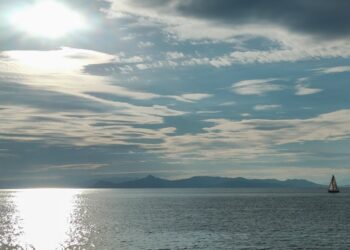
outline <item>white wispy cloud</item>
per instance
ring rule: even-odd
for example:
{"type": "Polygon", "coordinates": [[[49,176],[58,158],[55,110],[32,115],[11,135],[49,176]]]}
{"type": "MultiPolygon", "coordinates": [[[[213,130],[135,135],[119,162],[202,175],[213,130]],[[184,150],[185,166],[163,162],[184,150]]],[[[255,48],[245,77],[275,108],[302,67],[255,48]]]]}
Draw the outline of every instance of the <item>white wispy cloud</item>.
{"type": "Polygon", "coordinates": [[[169,59],[173,60],[184,58],[185,56],[182,52],[172,51],[170,52],[166,52],[166,57],[169,59]]]}
{"type": "Polygon", "coordinates": [[[269,104],[271,105],[256,105],[254,106],[254,110],[259,111],[271,110],[281,108],[281,105],[273,104],[269,104]]]}
{"type": "Polygon", "coordinates": [[[220,160],[253,161],[261,157],[270,157],[275,160],[279,159],[285,161],[297,161],[303,157],[301,153],[280,151],[276,146],[294,143],[300,143],[310,141],[333,141],[342,140],[350,137],[350,110],[346,109],[323,114],[307,119],[282,119],[278,120],[260,119],[248,119],[246,115],[244,120],[214,119],[208,119],[204,121],[215,125],[203,128],[203,132],[191,134],[191,133],[177,135],[175,127],[151,128],[143,128],[138,125],[163,124],[162,109],[140,110],[122,111],[88,112],[48,111],[42,108],[32,108],[25,106],[3,106],[0,110],[0,115],[2,119],[0,126],[1,133],[0,138],[4,140],[21,141],[38,141],[49,144],[84,146],[95,145],[135,145],[149,152],[156,152],[158,157],[184,161],[220,160]]]}
{"type": "Polygon", "coordinates": [[[0,71],[2,78],[40,89],[53,91],[76,96],[80,98],[84,98],[107,105],[119,106],[128,105],[94,96],[89,93],[104,93],[139,100],[147,100],[163,98],[175,99],[179,101],[188,102],[195,102],[211,96],[212,95],[201,93],[189,93],[178,96],[164,95],[148,92],[133,90],[115,84],[112,78],[108,76],[103,76],[84,73],[86,65],[102,65],[102,67],[106,64],[122,63],[124,68],[128,67],[132,70],[131,66],[141,69],[149,66],[143,63],[146,59],[140,56],[127,57],[123,52],[117,55],[112,55],[90,50],[63,47],[59,50],[43,51],[5,51],[0,53],[0,71]]]}
{"type": "Polygon", "coordinates": [[[296,90],[295,94],[300,96],[305,95],[310,95],[318,93],[324,90],[317,88],[311,88],[306,85],[302,84],[297,84],[295,88],[296,90]]]}
{"type": "MultiPolygon", "coordinates": [[[[94,51],[64,47],[58,50],[44,51],[5,51],[0,53],[3,58],[0,58],[0,72],[5,75],[10,79],[19,83],[42,89],[59,92],[72,95],[85,96],[92,92],[99,93],[106,93],[129,97],[130,98],[144,100],[158,98],[160,95],[138,91],[132,91],[124,87],[113,85],[108,77],[85,74],[83,71],[85,66],[93,64],[103,64],[122,60],[117,56],[94,51]]],[[[143,59],[137,56],[125,59],[127,62],[132,63],[143,61],[143,59]]],[[[93,99],[98,100],[98,98],[93,99]]]]}
{"type": "Polygon", "coordinates": [[[185,94],[181,95],[181,97],[187,100],[193,101],[197,101],[208,98],[212,96],[211,94],[203,93],[187,93],[189,94],[185,94]]]}
{"type": "Polygon", "coordinates": [[[201,110],[203,111],[198,111],[195,113],[200,114],[214,114],[221,113],[221,111],[209,110],[201,110]]]}
{"type": "Polygon", "coordinates": [[[332,74],[337,73],[350,72],[350,66],[335,66],[337,67],[333,67],[323,68],[315,69],[315,71],[325,74],[332,74]]]}
{"type": "Polygon", "coordinates": [[[228,102],[224,102],[218,105],[221,106],[231,106],[236,104],[236,102],[234,101],[230,101],[228,102]]]}
{"type": "Polygon", "coordinates": [[[145,42],[144,41],[140,41],[138,44],[138,47],[141,48],[147,48],[155,46],[153,45],[155,44],[149,41],[145,42]]]}
{"type": "Polygon", "coordinates": [[[162,107],[156,107],[149,109],[145,109],[135,110],[131,109],[127,110],[107,110],[103,112],[81,111],[77,113],[76,111],[48,111],[43,108],[33,108],[26,106],[16,106],[3,106],[0,110],[0,115],[3,119],[0,125],[0,130],[5,132],[0,134],[0,139],[16,141],[40,141],[47,144],[57,144],[82,146],[95,145],[138,145],[136,141],[145,139],[152,140],[161,140],[165,135],[174,133],[177,129],[173,127],[165,127],[158,129],[141,128],[139,125],[153,124],[163,124],[163,115],[169,115],[166,110],[162,110],[162,107]]]}
{"type": "Polygon", "coordinates": [[[164,97],[173,99],[178,101],[185,102],[194,103],[192,102],[197,102],[204,99],[212,97],[213,95],[206,93],[185,93],[187,94],[177,95],[166,95],[162,97],[164,97]]]}
{"type": "Polygon", "coordinates": [[[271,78],[269,79],[261,79],[245,80],[237,82],[232,85],[232,91],[237,94],[242,95],[261,95],[266,93],[275,91],[279,91],[283,89],[280,85],[273,83],[274,82],[278,80],[278,79],[271,78]]]}
{"type": "MultiPolygon", "coordinates": [[[[274,160],[278,159],[282,161],[297,161],[304,158],[303,152],[289,152],[278,150],[277,146],[282,145],[314,141],[333,141],[342,140],[350,137],[350,128],[348,125],[350,121],[350,109],[345,109],[323,114],[307,119],[284,119],[280,120],[258,119],[246,119],[239,121],[224,119],[209,119],[204,121],[214,123],[214,126],[204,128],[205,133],[178,135],[167,136],[164,143],[159,145],[155,149],[159,152],[163,152],[166,158],[175,159],[181,159],[185,161],[221,160],[248,161],[253,161],[261,157],[274,160]]],[[[149,150],[153,150],[154,148],[149,148],[149,150]]]]}
{"type": "Polygon", "coordinates": [[[56,165],[52,165],[44,167],[39,168],[40,171],[47,170],[53,170],[55,169],[64,171],[67,170],[94,170],[110,166],[108,164],[98,163],[77,163],[75,164],[68,164],[56,165]]]}
{"type": "Polygon", "coordinates": [[[210,59],[209,63],[217,67],[224,66],[228,66],[236,64],[267,63],[290,62],[294,62],[313,59],[330,58],[339,58],[350,57],[350,53],[348,50],[350,46],[347,41],[337,41],[326,43],[314,44],[313,41],[300,41],[293,44],[287,44],[280,48],[273,49],[269,50],[237,51],[210,59]]]}
{"type": "MultiPolygon", "coordinates": [[[[280,41],[281,46],[277,48],[273,48],[266,50],[251,50],[235,51],[221,55],[207,56],[193,55],[189,56],[184,54],[179,56],[174,55],[176,58],[166,55],[164,59],[158,61],[154,60],[143,64],[142,70],[158,68],[171,67],[208,66],[212,66],[216,68],[226,67],[234,65],[241,65],[258,63],[259,64],[279,63],[288,62],[296,62],[310,60],[316,60],[334,58],[350,58],[350,45],[348,41],[330,41],[321,43],[317,43],[307,40],[307,41],[296,39],[297,41],[290,44],[287,43],[291,41],[280,41]]],[[[340,68],[318,69],[318,71],[325,73],[333,73],[348,72],[348,67],[338,67],[340,68]]],[[[272,42],[276,40],[270,37],[266,37],[266,39],[271,39],[272,42]]]]}

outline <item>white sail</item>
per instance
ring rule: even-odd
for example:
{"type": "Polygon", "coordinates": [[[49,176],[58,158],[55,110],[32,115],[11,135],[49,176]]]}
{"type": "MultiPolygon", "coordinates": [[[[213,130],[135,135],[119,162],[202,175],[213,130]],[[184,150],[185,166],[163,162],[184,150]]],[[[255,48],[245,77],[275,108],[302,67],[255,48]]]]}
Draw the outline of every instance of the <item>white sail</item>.
{"type": "Polygon", "coordinates": [[[338,189],[336,181],[334,176],[333,174],[331,181],[329,185],[328,191],[331,192],[339,192],[339,189],[338,189]]]}

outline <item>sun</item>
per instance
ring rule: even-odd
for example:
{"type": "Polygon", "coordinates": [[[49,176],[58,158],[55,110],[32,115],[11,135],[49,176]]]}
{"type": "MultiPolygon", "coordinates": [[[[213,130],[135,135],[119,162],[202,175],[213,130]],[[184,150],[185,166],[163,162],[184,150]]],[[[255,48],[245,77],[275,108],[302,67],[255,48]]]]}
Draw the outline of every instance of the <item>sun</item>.
{"type": "Polygon", "coordinates": [[[18,29],[28,34],[28,35],[44,37],[53,39],[61,37],[73,31],[85,28],[85,21],[83,17],[77,12],[70,9],[64,5],[60,3],[53,1],[41,1],[31,6],[25,7],[19,10],[12,14],[11,19],[12,24],[18,29]]]}

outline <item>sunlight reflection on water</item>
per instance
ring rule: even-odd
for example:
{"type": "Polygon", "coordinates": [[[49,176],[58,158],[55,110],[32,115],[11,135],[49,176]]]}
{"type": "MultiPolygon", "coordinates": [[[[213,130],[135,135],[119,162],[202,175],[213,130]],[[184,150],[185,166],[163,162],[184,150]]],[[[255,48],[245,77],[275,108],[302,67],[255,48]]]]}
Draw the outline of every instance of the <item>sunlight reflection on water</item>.
{"type": "Polygon", "coordinates": [[[95,249],[99,250],[110,249],[126,250],[133,249],[211,249],[349,249],[350,241],[348,235],[350,231],[350,193],[344,189],[338,195],[330,195],[323,189],[318,190],[220,189],[153,189],[139,190],[103,189],[99,190],[89,189],[82,190],[66,189],[34,189],[30,190],[0,190],[0,249],[37,249],[41,250],[64,249],[95,249]]]}
{"type": "Polygon", "coordinates": [[[64,248],[66,242],[70,240],[69,232],[75,231],[73,230],[74,225],[72,216],[74,212],[77,195],[82,191],[67,189],[31,189],[17,192],[12,196],[15,212],[18,215],[14,217],[17,221],[12,223],[18,223],[19,225],[20,234],[17,241],[19,246],[30,249],[45,250],[64,248]]]}

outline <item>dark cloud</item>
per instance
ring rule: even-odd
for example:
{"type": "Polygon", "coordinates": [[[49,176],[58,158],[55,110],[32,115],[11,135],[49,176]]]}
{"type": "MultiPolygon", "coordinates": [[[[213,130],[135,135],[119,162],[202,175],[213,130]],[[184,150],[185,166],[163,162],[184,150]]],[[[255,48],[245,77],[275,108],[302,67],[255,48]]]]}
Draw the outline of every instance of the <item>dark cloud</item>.
{"type": "Polygon", "coordinates": [[[320,0],[316,1],[312,0],[267,0],[263,1],[257,0],[217,0],[213,1],[203,0],[191,0],[187,1],[173,0],[164,1],[144,0],[132,0],[133,4],[145,7],[159,8],[161,10],[174,11],[180,15],[213,20],[222,22],[229,25],[238,25],[248,23],[269,23],[281,25],[295,31],[328,37],[333,37],[346,36],[350,35],[350,17],[349,13],[350,7],[350,1],[346,0],[320,0]]]}

